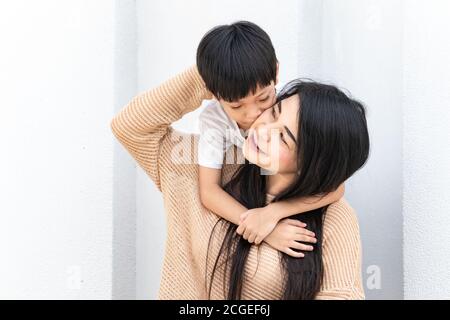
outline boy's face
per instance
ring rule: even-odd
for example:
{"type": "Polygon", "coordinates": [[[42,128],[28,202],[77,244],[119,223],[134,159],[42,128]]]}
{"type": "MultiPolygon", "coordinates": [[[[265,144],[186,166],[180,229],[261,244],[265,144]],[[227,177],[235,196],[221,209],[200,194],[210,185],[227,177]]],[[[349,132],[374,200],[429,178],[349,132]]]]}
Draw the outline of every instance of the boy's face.
{"type": "Polygon", "coordinates": [[[274,105],[276,98],[275,83],[273,80],[270,85],[263,87],[258,86],[254,94],[251,93],[238,101],[229,102],[222,99],[218,100],[223,107],[228,116],[232,119],[236,121],[241,129],[248,130],[257,118],[267,109],[274,105]]]}

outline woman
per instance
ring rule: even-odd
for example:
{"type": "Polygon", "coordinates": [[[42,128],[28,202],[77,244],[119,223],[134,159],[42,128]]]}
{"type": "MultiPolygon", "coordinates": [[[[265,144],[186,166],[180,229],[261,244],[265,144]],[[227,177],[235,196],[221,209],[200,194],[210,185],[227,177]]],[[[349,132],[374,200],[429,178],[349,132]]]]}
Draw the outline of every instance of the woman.
{"type": "MultiPolygon", "coordinates": [[[[256,247],[236,236],[235,225],[223,221],[202,206],[198,194],[198,168],[196,159],[198,136],[177,133],[169,125],[199,106],[203,100],[212,98],[194,66],[156,88],[138,95],[113,118],[111,125],[114,134],[155,183],[163,195],[167,217],[167,240],[159,295],[159,299],[218,299],[231,298],[254,299],[309,299],[360,299],[365,297],[361,282],[361,253],[358,223],[355,213],[344,199],[316,212],[302,215],[319,239],[314,251],[301,260],[280,256],[280,250],[269,244],[273,235],[293,232],[294,224],[283,219],[264,243],[256,247]]],[[[260,126],[287,127],[293,136],[290,151],[264,154],[275,161],[257,161],[259,149],[253,149],[251,133],[244,146],[246,158],[250,161],[273,170],[272,164],[277,163],[277,175],[261,176],[254,165],[246,164],[241,167],[236,164],[225,165],[222,171],[226,190],[250,208],[262,205],[265,201],[287,199],[293,196],[325,193],[334,189],[365,163],[368,151],[368,139],[363,107],[334,88],[316,84],[304,85],[295,82],[281,99],[284,110],[267,109],[254,124],[252,132],[260,133],[260,126]],[[297,117],[303,104],[323,107],[322,113],[329,114],[325,120],[314,118],[321,114],[308,107],[297,117]],[[329,150],[316,149],[320,143],[316,139],[333,139],[327,143],[336,147],[329,150]],[[309,91],[304,101],[299,101],[298,90],[309,91]],[[316,92],[323,93],[325,104],[316,103],[320,96],[316,92]],[[356,137],[352,142],[341,138],[347,137],[356,137]],[[331,162],[337,151],[342,155],[331,162]],[[305,126],[299,126],[304,119],[309,119],[305,126]],[[268,112],[276,111],[270,121],[268,112]],[[305,144],[294,148],[293,142],[305,144]],[[355,121],[360,125],[352,126],[351,121],[355,121]],[[314,136],[314,131],[324,136],[314,136]],[[350,153],[348,157],[342,156],[346,152],[350,153]]],[[[237,224],[240,218],[236,216],[232,223],[237,224]]],[[[295,248],[295,243],[287,243],[290,247],[295,248]]]]}

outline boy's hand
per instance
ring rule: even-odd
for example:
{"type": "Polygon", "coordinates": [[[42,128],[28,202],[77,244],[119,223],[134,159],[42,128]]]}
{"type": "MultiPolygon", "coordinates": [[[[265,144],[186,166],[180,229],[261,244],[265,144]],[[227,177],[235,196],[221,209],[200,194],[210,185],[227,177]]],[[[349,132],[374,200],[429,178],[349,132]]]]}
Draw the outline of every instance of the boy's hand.
{"type": "Polygon", "coordinates": [[[307,225],[295,219],[282,219],[276,226],[272,232],[263,240],[273,248],[281,252],[283,252],[293,257],[300,258],[305,257],[304,253],[294,251],[293,249],[305,251],[313,251],[313,246],[303,243],[318,243],[314,233],[304,228],[307,225]]]}
{"type": "Polygon", "coordinates": [[[236,231],[238,234],[242,235],[244,239],[248,240],[250,243],[254,243],[258,245],[271,233],[277,224],[279,220],[268,205],[268,206],[260,208],[251,209],[241,214],[239,226],[236,231]]]}

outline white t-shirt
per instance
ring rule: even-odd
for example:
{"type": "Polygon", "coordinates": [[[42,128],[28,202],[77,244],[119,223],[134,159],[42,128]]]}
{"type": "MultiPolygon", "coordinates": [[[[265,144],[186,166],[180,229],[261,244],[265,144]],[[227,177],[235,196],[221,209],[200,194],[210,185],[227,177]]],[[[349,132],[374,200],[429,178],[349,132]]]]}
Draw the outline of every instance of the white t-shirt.
{"type": "Polygon", "coordinates": [[[217,100],[210,100],[206,105],[199,117],[199,126],[200,134],[198,148],[198,164],[202,166],[210,168],[221,169],[226,151],[234,144],[241,150],[245,139],[246,133],[244,130],[239,128],[237,122],[231,119],[226,113],[223,108],[217,100]]]}
{"type": "MultiPolygon", "coordinates": [[[[223,108],[217,100],[210,100],[206,105],[199,117],[199,128],[200,134],[198,148],[198,164],[205,167],[217,169],[221,169],[224,161],[224,156],[228,150],[233,145],[237,145],[237,154],[238,163],[243,163],[242,147],[249,130],[244,130],[239,127],[236,121],[232,120],[226,113],[223,108]]],[[[275,86],[278,92],[284,86],[280,83],[275,86]]],[[[235,159],[229,159],[233,162],[235,159]]]]}

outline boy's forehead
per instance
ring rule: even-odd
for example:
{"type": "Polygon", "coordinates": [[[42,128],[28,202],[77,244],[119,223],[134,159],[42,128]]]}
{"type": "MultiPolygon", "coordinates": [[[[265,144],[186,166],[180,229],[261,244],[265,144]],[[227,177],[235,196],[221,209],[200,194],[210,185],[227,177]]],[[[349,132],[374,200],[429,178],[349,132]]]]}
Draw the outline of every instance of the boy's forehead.
{"type": "Polygon", "coordinates": [[[273,87],[272,84],[265,86],[263,86],[263,87],[258,84],[256,89],[255,92],[249,92],[249,94],[245,97],[235,101],[227,101],[230,103],[236,103],[245,102],[245,100],[255,98],[263,95],[269,92],[270,92],[271,88],[273,87]]]}

